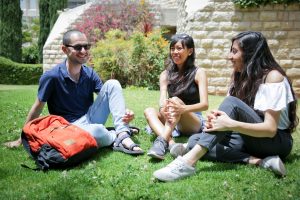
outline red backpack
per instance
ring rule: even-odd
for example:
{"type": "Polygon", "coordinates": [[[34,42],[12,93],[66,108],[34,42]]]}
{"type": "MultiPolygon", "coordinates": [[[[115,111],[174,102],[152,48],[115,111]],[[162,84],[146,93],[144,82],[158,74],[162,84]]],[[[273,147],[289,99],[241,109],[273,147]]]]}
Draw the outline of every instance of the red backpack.
{"type": "Polygon", "coordinates": [[[97,151],[97,143],[95,139],[87,132],[79,127],[74,125],[70,123],[62,117],[54,115],[50,115],[46,116],[40,117],[29,122],[23,127],[22,136],[22,141],[24,147],[27,151],[35,160],[37,165],[39,169],[46,170],[52,168],[61,168],[73,166],[86,159],[90,156],[97,151]]]}

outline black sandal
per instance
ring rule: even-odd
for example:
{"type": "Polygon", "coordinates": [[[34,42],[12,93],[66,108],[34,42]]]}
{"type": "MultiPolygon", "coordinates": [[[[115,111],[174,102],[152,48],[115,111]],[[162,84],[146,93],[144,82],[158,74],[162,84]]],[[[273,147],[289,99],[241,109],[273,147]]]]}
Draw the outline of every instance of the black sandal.
{"type": "MultiPolygon", "coordinates": [[[[140,130],[138,127],[133,126],[129,126],[130,136],[132,136],[134,134],[139,134],[140,130]]],[[[107,130],[112,131],[110,130],[115,130],[115,128],[113,127],[106,127],[107,130]]]]}
{"type": "Polygon", "coordinates": [[[136,155],[140,155],[144,154],[144,151],[142,150],[133,150],[134,147],[139,147],[139,145],[134,143],[130,145],[130,147],[129,148],[125,147],[122,143],[123,140],[127,138],[130,138],[130,136],[128,132],[126,132],[126,133],[119,137],[117,137],[115,142],[113,146],[113,150],[122,152],[127,154],[136,155]]]}

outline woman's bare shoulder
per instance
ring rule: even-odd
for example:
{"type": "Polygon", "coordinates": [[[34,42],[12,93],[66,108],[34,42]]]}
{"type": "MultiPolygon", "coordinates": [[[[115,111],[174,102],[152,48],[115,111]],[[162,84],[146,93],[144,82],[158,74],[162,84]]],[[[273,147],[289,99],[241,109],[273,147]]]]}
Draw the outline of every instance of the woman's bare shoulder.
{"type": "Polygon", "coordinates": [[[264,82],[269,83],[275,83],[282,82],[284,78],[284,77],[280,72],[276,70],[273,70],[271,71],[267,74],[266,81],[264,82]]]}

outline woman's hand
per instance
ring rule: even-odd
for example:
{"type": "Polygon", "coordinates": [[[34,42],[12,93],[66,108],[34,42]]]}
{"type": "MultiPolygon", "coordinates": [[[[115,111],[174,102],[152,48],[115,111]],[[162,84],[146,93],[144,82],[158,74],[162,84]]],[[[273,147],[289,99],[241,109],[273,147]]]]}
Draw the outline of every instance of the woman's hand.
{"type": "Polygon", "coordinates": [[[211,113],[207,113],[207,119],[205,123],[205,124],[206,129],[210,129],[214,126],[212,126],[212,121],[214,118],[215,120],[217,116],[216,115],[217,110],[213,110],[211,111],[209,112],[211,113]]]}
{"type": "Polygon", "coordinates": [[[166,104],[166,109],[165,113],[166,119],[170,124],[175,125],[177,124],[180,119],[181,116],[184,111],[184,105],[185,105],[182,100],[176,97],[172,97],[174,98],[167,99],[166,104]]]}
{"type": "Polygon", "coordinates": [[[233,121],[225,112],[217,110],[213,110],[215,111],[211,111],[207,116],[206,128],[203,130],[206,132],[219,131],[223,131],[230,130],[231,127],[233,123],[233,121]]]}
{"type": "Polygon", "coordinates": [[[177,97],[173,97],[171,98],[166,100],[167,102],[167,104],[168,110],[176,115],[182,115],[182,114],[185,110],[185,105],[183,101],[177,97]]]}
{"type": "Polygon", "coordinates": [[[122,119],[123,122],[127,124],[134,119],[134,112],[132,110],[126,109],[126,111],[122,119]]]}

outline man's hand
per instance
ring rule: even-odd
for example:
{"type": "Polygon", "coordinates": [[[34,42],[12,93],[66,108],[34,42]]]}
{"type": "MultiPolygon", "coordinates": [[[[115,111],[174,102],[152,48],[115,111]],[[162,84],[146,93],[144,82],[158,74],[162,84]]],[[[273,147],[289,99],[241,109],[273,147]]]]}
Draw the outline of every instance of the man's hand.
{"type": "Polygon", "coordinates": [[[122,119],[124,123],[129,124],[131,120],[132,121],[134,118],[134,112],[132,110],[126,109],[126,111],[122,119]]]}

